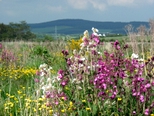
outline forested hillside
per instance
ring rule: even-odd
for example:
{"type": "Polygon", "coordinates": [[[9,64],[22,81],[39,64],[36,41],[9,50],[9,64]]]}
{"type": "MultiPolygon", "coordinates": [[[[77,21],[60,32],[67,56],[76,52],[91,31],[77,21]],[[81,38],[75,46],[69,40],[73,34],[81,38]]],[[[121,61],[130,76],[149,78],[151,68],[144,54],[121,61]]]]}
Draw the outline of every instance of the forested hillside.
{"type": "Polygon", "coordinates": [[[95,27],[97,28],[103,33],[116,33],[125,34],[125,26],[129,24],[131,24],[134,28],[134,29],[140,26],[141,25],[146,26],[147,28],[149,27],[149,23],[147,22],[136,22],[138,21],[130,22],[105,22],[91,21],[79,19],[61,19],[63,20],[58,20],[47,22],[40,23],[34,24],[29,24],[33,32],[38,33],[46,33],[50,34],[55,33],[55,31],[60,34],[81,34],[84,30],[89,29],[93,28],[91,27],[95,27]]]}

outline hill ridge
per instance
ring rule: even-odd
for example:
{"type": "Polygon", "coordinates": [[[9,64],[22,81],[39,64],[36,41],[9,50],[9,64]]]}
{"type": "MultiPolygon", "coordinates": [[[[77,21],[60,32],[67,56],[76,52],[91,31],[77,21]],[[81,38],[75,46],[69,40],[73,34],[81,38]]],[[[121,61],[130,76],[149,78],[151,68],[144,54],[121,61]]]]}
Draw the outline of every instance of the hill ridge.
{"type": "Polygon", "coordinates": [[[60,19],[58,20],[49,21],[40,23],[27,24],[31,27],[32,32],[37,33],[47,34],[51,34],[55,33],[55,28],[56,28],[58,33],[61,34],[79,34],[83,33],[84,30],[89,30],[93,27],[97,28],[103,33],[107,32],[112,33],[116,33],[125,34],[125,30],[124,29],[126,25],[130,24],[135,28],[140,27],[138,26],[143,25],[149,28],[149,24],[148,22],[140,21],[121,22],[103,21],[93,21],[81,19],[60,19]]]}

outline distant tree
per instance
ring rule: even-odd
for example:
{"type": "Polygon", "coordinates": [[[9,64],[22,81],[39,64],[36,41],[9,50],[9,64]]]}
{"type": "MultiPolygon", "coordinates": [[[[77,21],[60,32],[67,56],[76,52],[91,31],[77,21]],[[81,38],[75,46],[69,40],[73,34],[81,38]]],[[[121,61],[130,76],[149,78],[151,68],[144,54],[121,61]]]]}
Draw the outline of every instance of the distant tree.
{"type": "Polygon", "coordinates": [[[10,41],[17,40],[22,40],[20,39],[25,40],[30,40],[36,38],[36,35],[30,31],[30,27],[28,25],[25,21],[21,21],[20,23],[14,23],[12,22],[8,24],[10,25],[6,25],[2,23],[1,25],[0,23],[0,41],[6,40],[10,41]]]}
{"type": "Polygon", "coordinates": [[[30,30],[30,27],[28,25],[25,21],[21,21],[20,23],[11,23],[13,22],[9,23],[9,26],[13,29],[12,34],[13,32],[13,38],[17,39],[17,40],[21,39],[25,40],[29,40],[37,37],[35,36],[37,35],[33,34],[30,30]]]}
{"type": "Polygon", "coordinates": [[[0,41],[7,39],[11,37],[13,36],[11,36],[12,28],[11,27],[2,23],[1,25],[0,23],[0,41]]]}

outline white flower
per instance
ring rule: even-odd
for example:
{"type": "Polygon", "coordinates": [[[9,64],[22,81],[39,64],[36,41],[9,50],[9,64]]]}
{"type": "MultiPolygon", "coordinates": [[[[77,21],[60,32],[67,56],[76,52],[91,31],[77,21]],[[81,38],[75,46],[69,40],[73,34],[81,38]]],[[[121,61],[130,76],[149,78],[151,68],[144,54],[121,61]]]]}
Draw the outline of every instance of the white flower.
{"type": "Polygon", "coordinates": [[[85,61],[85,57],[81,57],[80,59],[81,61],[85,61]]]}
{"type": "Polygon", "coordinates": [[[78,85],[75,87],[79,90],[82,90],[82,87],[78,85]]]}
{"type": "Polygon", "coordinates": [[[99,30],[93,27],[92,28],[93,33],[98,33],[99,31],[99,30]]]}
{"type": "Polygon", "coordinates": [[[77,53],[76,49],[74,49],[73,52],[74,55],[78,54],[77,53]]]}
{"type": "Polygon", "coordinates": [[[138,59],[139,58],[138,54],[133,53],[131,56],[131,59],[138,59]]]}
{"type": "Polygon", "coordinates": [[[41,72],[40,75],[42,77],[46,75],[44,72],[41,72]]]}
{"type": "Polygon", "coordinates": [[[43,63],[45,64],[41,64],[39,68],[40,69],[46,68],[47,66],[47,64],[43,63]]]}
{"type": "Polygon", "coordinates": [[[90,66],[86,67],[89,69],[92,67],[90,66]]]}
{"type": "Polygon", "coordinates": [[[51,78],[47,78],[47,81],[48,83],[51,82],[51,78]]]}
{"type": "Polygon", "coordinates": [[[80,68],[84,66],[83,64],[79,64],[79,66],[80,68]]]}
{"type": "Polygon", "coordinates": [[[98,54],[102,55],[101,51],[100,53],[99,51],[98,54]]]}
{"type": "Polygon", "coordinates": [[[92,26],[93,35],[98,36],[103,36],[101,34],[97,34],[99,33],[99,30],[93,27],[92,26]]]}
{"type": "Polygon", "coordinates": [[[89,38],[89,34],[88,30],[85,30],[84,33],[84,37],[89,38]]]}
{"type": "Polygon", "coordinates": [[[140,62],[143,62],[145,60],[141,58],[137,60],[140,62]]]}
{"type": "Polygon", "coordinates": [[[54,69],[50,66],[49,69],[50,70],[54,69]]]}
{"type": "Polygon", "coordinates": [[[41,88],[43,90],[43,94],[46,90],[46,86],[44,86],[41,88]]]}

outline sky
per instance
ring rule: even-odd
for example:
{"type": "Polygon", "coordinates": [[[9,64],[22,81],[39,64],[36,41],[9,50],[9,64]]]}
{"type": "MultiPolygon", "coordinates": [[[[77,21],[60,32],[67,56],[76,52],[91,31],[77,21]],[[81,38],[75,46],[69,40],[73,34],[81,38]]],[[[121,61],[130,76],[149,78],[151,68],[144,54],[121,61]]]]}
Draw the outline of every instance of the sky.
{"type": "Polygon", "coordinates": [[[93,21],[99,21],[103,22],[106,21],[121,22],[140,21],[144,21],[148,22],[150,18],[151,19],[154,19],[154,0],[0,0],[0,23],[8,24],[11,22],[18,23],[21,21],[25,21],[28,23],[39,23],[51,21],[61,19],[81,19],[93,21]]]}

